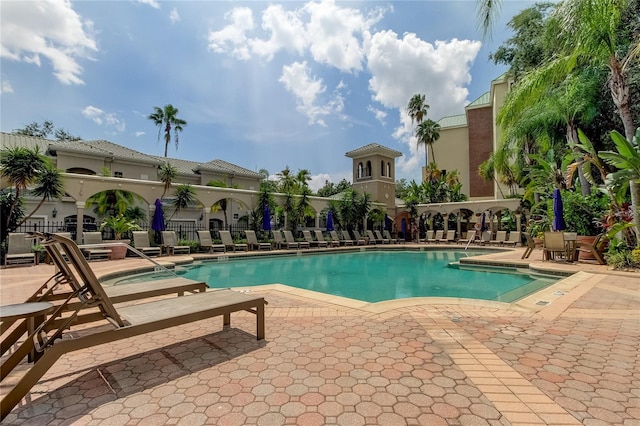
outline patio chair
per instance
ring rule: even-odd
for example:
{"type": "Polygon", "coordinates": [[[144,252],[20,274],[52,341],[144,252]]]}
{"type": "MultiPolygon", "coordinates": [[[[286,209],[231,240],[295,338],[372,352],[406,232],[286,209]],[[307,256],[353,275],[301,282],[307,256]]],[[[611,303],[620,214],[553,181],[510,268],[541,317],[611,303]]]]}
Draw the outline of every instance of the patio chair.
{"type": "Polygon", "coordinates": [[[248,245],[244,243],[235,243],[232,238],[230,231],[220,230],[219,234],[223,244],[224,244],[226,249],[230,249],[235,252],[237,248],[244,251],[248,251],[248,245]]]}
{"type": "Polygon", "coordinates": [[[346,230],[342,230],[342,235],[343,237],[342,242],[343,240],[345,246],[352,246],[356,244],[360,244],[358,242],[354,241],[348,231],[348,230],[344,229],[346,230]]]}
{"type": "Polygon", "coordinates": [[[369,244],[373,244],[374,245],[380,243],[380,244],[383,242],[377,240],[375,235],[374,235],[373,231],[369,230],[366,230],[367,237],[364,238],[368,238],[369,244]]]}
{"type": "Polygon", "coordinates": [[[314,240],[309,230],[303,230],[302,232],[305,240],[312,247],[314,246],[318,248],[323,247],[327,248],[328,244],[322,237],[320,240],[314,240]]]}
{"type": "Polygon", "coordinates": [[[467,231],[466,238],[459,238],[457,241],[458,244],[469,244],[475,242],[476,233],[475,229],[467,231]]]}
{"type": "MultiPolygon", "coordinates": [[[[150,281],[141,281],[127,285],[116,286],[112,285],[104,286],[104,291],[111,299],[113,303],[120,303],[173,294],[181,297],[186,293],[202,292],[206,291],[208,287],[204,281],[196,281],[178,276],[167,270],[171,277],[163,279],[154,279],[150,281]]],[[[48,256],[56,268],[56,273],[28,298],[25,303],[49,302],[58,304],[66,299],[82,286],[68,264],[69,260],[60,244],[51,241],[44,247],[48,256]]],[[[11,331],[0,343],[0,355],[9,350],[27,330],[27,319],[14,327],[11,331]]],[[[10,321],[3,319],[0,325],[0,335],[2,335],[16,323],[17,319],[10,321]]],[[[95,320],[95,314],[77,315],[76,320],[78,324],[95,320]]],[[[48,238],[45,234],[35,233],[36,237],[44,240],[48,238]]],[[[71,238],[66,238],[71,242],[71,238]]]]}
{"type": "Polygon", "coordinates": [[[353,241],[350,239],[341,239],[339,236],[338,232],[334,230],[329,232],[332,242],[337,242],[339,247],[340,245],[347,246],[353,246],[353,241]]]}
{"type": "Polygon", "coordinates": [[[607,263],[604,258],[604,253],[607,247],[609,241],[605,234],[598,234],[593,242],[594,243],[577,242],[576,249],[579,252],[584,252],[591,253],[599,264],[603,265],[607,263]]]}
{"type": "Polygon", "coordinates": [[[521,232],[515,231],[510,231],[509,234],[508,238],[502,243],[505,245],[511,245],[515,247],[516,246],[520,243],[521,243],[521,232]]]}
{"type": "Polygon", "coordinates": [[[5,267],[12,265],[36,265],[36,254],[33,249],[34,238],[26,233],[8,233],[8,243],[7,252],[5,255],[5,267]]]}
{"type": "Polygon", "coordinates": [[[186,254],[190,254],[190,246],[184,246],[178,245],[178,239],[175,231],[161,231],[163,244],[166,248],[168,255],[186,254]]]}
{"type": "Polygon", "coordinates": [[[561,258],[566,258],[566,246],[564,238],[564,234],[561,232],[544,232],[543,253],[543,260],[555,260],[557,255],[561,258]]]}
{"type": "Polygon", "coordinates": [[[492,232],[490,231],[483,231],[481,234],[480,240],[480,244],[483,245],[489,244],[492,238],[492,232]]]}
{"type": "Polygon", "coordinates": [[[148,231],[132,231],[133,243],[133,247],[149,257],[161,255],[161,248],[157,247],[151,246],[148,231]]]}
{"type": "Polygon", "coordinates": [[[392,241],[388,238],[383,237],[383,236],[379,230],[375,230],[374,233],[376,237],[376,242],[380,242],[383,244],[390,244],[391,242],[392,241]]]}
{"type": "Polygon", "coordinates": [[[223,244],[214,243],[209,230],[198,230],[197,233],[199,240],[200,248],[205,249],[210,253],[218,251],[226,252],[226,246],[223,244]]]}
{"type": "Polygon", "coordinates": [[[327,241],[324,236],[321,230],[317,229],[314,232],[316,239],[316,240],[325,242],[327,247],[339,247],[341,242],[330,239],[327,241]]]}
{"type": "Polygon", "coordinates": [[[102,237],[102,233],[99,231],[95,232],[83,232],[83,244],[82,251],[85,255],[89,261],[98,259],[105,260],[111,259],[110,258],[112,251],[111,249],[100,248],[99,245],[104,243],[102,237]],[[94,247],[83,247],[88,245],[94,247]]]}
{"type": "Polygon", "coordinates": [[[258,341],[265,338],[265,301],[263,297],[258,297],[226,289],[211,291],[180,297],[165,299],[115,308],[114,303],[104,290],[78,247],[71,240],[61,237],[53,236],[42,244],[59,244],[69,258],[69,269],[61,273],[63,279],[82,284],[38,326],[33,333],[6,358],[0,367],[0,380],[4,381],[0,412],[0,420],[4,419],[46,372],[64,355],[71,352],[132,337],[142,336],[148,333],[219,316],[223,316],[223,327],[229,327],[232,312],[247,311],[256,315],[256,334],[258,341]],[[92,327],[83,326],[78,334],[75,320],[80,312],[89,307],[97,310],[92,327]],[[21,376],[5,382],[14,368],[33,350],[41,355],[21,372],[21,376]],[[67,276],[68,273],[76,274],[78,278],[67,276]],[[67,334],[72,334],[74,338],[66,338],[67,334]],[[64,318],[59,316],[66,311],[64,318]]]}
{"type": "Polygon", "coordinates": [[[498,245],[502,245],[506,239],[507,233],[507,231],[497,231],[496,234],[495,238],[489,241],[490,244],[498,245]]]}
{"type": "Polygon", "coordinates": [[[288,230],[284,230],[283,232],[285,240],[288,244],[297,244],[297,248],[303,249],[304,248],[310,248],[310,243],[306,241],[296,241],[294,237],[293,236],[292,231],[288,230]]]}
{"type": "Polygon", "coordinates": [[[357,243],[357,245],[366,245],[367,243],[367,241],[360,235],[359,231],[355,230],[353,232],[355,239],[355,240],[357,243]]]}
{"type": "Polygon", "coordinates": [[[271,243],[265,242],[259,242],[256,235],[255,231],[251,230],[246,230],[245,233],[249,250],[253,250],[254,248],[258,250],[271,250],[271,243]]]}
{"type": "MultiPolygon", "coordinates": [[[[383,236],[391,242],[389,243],[396,244],[400,241],[399,240],[398,238],[393,238],[388,230],[384,230],[383,232],[383,236]]],[[[404,243],[405,242],[404,239],[400,240],[404,243]]]]}
{"type": "Polygon", "coordinates": [[[444,232],[443,230],[439,230],[433,231],[435,230],[429,230],[431,231],[427,231],[427,234],[426,243],[436,243],[441,239],[442,239],[444,232]]]}
{"type": "Polygon", "coordinates": [[[524,232],[521,234],[525,237],[526,247],[526,248],[521,258],[521,259],[525,259],[528,258],[536,246],[534,241],[530,234],[528,232],[524,232]]]}
{"type": "Polygon", "coordinates": [[[447,231],[446,235],[443,235],[442,238],[438,239],[438,243],[442,242],[445,243],[449,243],[454,242],[456,241],[455,236],[455,230],[447,230],[447,231]]]}

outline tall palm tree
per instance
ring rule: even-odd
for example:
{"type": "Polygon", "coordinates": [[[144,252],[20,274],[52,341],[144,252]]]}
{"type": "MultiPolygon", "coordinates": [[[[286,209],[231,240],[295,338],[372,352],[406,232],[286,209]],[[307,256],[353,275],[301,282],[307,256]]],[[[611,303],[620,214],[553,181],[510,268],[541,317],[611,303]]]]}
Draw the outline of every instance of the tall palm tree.
{"type": "Polygon", "coordinates": [[[197,203],[196,194],[195,189],[189,184],[182,184],[175,188],[175,198],[171,201],[174,208],[174,211],[169,220],[180,210],[188,207],[197,203]]]}
{"type": "MultiPolygon", "coordinates": [[[[217,201],[211,208],[211,212],[223,211],[224,223],[225,229],[228,229],[227,209],[229,204],[227,197],[217,201]]],[[[226,182],[218,180],[212,180],[205,185],[209,186],[221,188],[227,188],[230,186],[226,182]]],[[[237,188],[239,186],[235,184],[230,187],[237,188]]]]}
{"type": "Polygon", "coordinates": [[[418,145],[425,145],[426,163],[428,166],[429,160],[428,154],[427,152],[430,146],[431,150],[433,163],[436,163],[435,159],[435,155],[433,149],[433,144],[439,139],[440,135],[440,125],[431,119],[427,119],[419,124],[416,130],[416,136],[418,145]]]}
{"type": "Polygon", "coordinates": [[[298,188],[301,190],[305,188],[308,188],[308,183],[311,179],[311,174],[309,170],[307,169],[300,169],[296,175],[295,179],[297,183],[298,188]]]}
{"type": "Polygon", "coordinates": [[[41,200],[32,212],[21,221],[20,224],[24,223],[28,219],[39,209],[46,200],[60,199],[65,195],[64,187],[59,170],[49,163],[46,163],[36,179],[36,185],[32,192],[34,196],[41,197],[41,200]]]}
{"type": "Polygon", "coordinates": [[[290,169],[287,165],[282,171],[276,174],[279,182],[279,186],[278,191],[289,194],[294,190],[296,181],[295,177],[292,174],[290,169]]]}
{"type": "Polygon", "coordinates": [[[412,125],[415,121],[418,124],[420,124],[426,116],[428,110],[430,106],[426,102],[426,95],[416,94],[412,96],[406,109],[407,113],[412,120],[412,125]]]}
{"type": "Polygon", "coordinates": [[[171,131],[174,130],[174,141],[177,150],[179,143],[178,133],[183,131],[183,128],[187,125],[186,121],[177,117],[179,110],[170,104],[166,104],[163,109],[154,105],[154,112],[148,116],[148,119],[152,120],[159,129],[158,140],[164,127],[164,138],[165,144],[164,157],[166,158],[168,154],[168,147],[171,141],[171,131]]]}

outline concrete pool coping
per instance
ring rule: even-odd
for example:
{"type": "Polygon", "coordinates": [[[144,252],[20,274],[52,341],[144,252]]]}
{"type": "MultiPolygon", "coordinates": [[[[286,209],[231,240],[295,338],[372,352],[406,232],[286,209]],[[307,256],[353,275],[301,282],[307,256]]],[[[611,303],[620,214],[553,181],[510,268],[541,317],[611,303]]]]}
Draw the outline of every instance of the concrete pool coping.
{"type": "MultiPolygon", "coordinates": [[[[251,318],[238,317],[238,328],[224,331],[216,323],[198,327],[184,327],[154,336],[151,343],[132,340],[93,351],[82,351],[62,361],[35,387],[28,401],[13,412],[7,422],[110,424],[176,423],[261,424],[550,424],[632,424],[640,419],[640,359],[636,356],[640,337],[640,275],[610,271],[605,267],[583,263],[570,265],[536,261],[542,255],[534,251],[530,264],[537,268],[574,273],[523,305],[471,300],[428,298],[401,300],[371,304],[278,285],[245,289],[268,297],[266,345],[256,345],[241,329],[252,330],[251,318]],[[166,378],[155,381],[145,376],[150,367],[162,372],[168,367],[166,378]],[[426,362],[406,370],[423,357],[426,362]],[[185,334],[196,340],[183,342],[185,334]],[[321,353],[320,348],[337,352],[321,353]]],[[[2,303],[20,302],[54,270],[49,264],[26,268],[0,270],[2,303]]],[[[140,268],[140,258],[90,263],[100,277],[122,268],[140,268]]],[[[523,249],[493,254],[484,257],[503,263],[518,262],[523,249]]],[[[159,258],[168,265],[188,263],[199,256],[159,258]]]]}

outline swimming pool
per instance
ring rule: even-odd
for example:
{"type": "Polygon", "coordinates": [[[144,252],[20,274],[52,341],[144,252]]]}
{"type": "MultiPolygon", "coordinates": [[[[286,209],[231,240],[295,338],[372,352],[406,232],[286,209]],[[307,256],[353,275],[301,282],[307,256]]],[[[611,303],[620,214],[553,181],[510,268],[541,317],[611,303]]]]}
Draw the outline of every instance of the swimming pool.
{"type": "Polygon", "coordinates": [[[234,260],[206,262],[188,267],[178,273],[183,277],[206,282],[211,288],[243,287],[277,283],[369,302],[375,302],[412,297],[456,297],[511,302],[552,284],[556,279],[535,277],[512,270],[472,270],[450,267],[449,264],[474,252],[443,250],[439,251],[370,251],[292,256],[264,256],[234,260]]]}

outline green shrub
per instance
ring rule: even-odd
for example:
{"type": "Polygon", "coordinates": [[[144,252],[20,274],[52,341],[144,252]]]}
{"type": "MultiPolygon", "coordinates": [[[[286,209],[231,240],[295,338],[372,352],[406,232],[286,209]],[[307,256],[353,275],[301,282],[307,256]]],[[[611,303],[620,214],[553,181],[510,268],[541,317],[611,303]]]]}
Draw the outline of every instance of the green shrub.
{"type": "MultiPolygon", "coordinates": [[[[599,220],[609,211],[609,199],[603,194],[596,192],[584,197],[581,193],[572,191],[562,191],[563,207],[564,217],[567,228],[565,231],[570,232],[576,232],[580,235],[597,235],[604,231],[598,224],[599,220]]],[[[548,207],[549,217],[553,218],[553,200],[548,200],[548,207]]]]}
{"type": "Polygon", "coordinates": [[[185,246],[189,246],[192,253],[198,251],[200,245],[199,241],[189,240],[181,240],[183,239],[179,240],[178,245],[185,246]]]}

